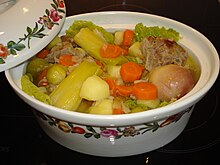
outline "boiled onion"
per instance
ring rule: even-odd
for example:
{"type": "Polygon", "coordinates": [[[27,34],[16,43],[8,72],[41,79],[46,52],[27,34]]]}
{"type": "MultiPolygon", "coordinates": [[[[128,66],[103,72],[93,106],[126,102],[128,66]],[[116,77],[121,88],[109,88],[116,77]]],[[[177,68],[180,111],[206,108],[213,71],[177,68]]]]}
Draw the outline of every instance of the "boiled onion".
{"type": "Polygon", "coordinates": [[[156,85],[158,89],[158,98],[163,101],[169,101],[172,99],[178,99],[180,98],[189,92],[194,86],[196,82],[193,77],[193,74],[187,69],[181,66],[176,65],[172,64],[168,64],[170,65],[166,65],[158,67],[151,71],[149,75],[149,81],[156,85]]]}

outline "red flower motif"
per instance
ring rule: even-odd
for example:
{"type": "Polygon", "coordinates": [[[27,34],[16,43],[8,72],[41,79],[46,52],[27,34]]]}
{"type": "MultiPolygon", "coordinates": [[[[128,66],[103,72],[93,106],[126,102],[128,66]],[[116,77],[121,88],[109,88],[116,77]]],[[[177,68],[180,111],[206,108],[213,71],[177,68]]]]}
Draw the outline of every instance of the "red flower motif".
{"type": "Polygon", "coordinates": [[[51,9],[50,12],[50,17],[53,21],[54,22],[58,22],[60,19],[59,14],[55,9],[51,9]]]}
{"type": "Polygon", "coordinates": [[[83,128],[79,127],[75,126],[77,127],[73,127],[72,130],[73,133],[84,134],[85,132],[85,130],[83,128]]]}
{"type": "Polygon", "coordinates": [[[57,0],[58,4],[58,5],[60,8],[64,8],[64,0],[57,0]]]}
{"type": "Polygon", "coordinates": [[[110,129],[106,129],[101,131],[101,135],[104,137],[117,136],[118,134],[119,133],[115,130],[110,129]]]}
{"type": "Polygon", "coordinates": [[[0,44],[0,57],[6,58],[8,55],[9,54],[7,49],[4,45],[0,44]]]}

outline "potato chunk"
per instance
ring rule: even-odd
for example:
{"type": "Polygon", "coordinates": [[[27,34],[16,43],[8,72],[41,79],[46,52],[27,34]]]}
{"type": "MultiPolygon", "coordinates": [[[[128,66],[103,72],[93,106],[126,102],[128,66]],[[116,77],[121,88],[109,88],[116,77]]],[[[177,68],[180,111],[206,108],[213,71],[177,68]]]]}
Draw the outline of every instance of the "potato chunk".
{"type": "Polygon", "coordinates": [[[98,76],[96,75],[94,75],[89,77],[83,82],[82,87],[80,93],[80,97],[87,100],[94,101],[95,101],[107,98],[110,96],[110,93],[108,84],[98,76]]]}
{"type": "Polygon", "coordinates": [[[94,103],[96,104],[94,105],[89,108],[89,113],[92,114],[97,114],[108,115],[112,115],[112,112],[113,100],[109,99],[102,99],[104,100],[100,100],[94,103]]]}

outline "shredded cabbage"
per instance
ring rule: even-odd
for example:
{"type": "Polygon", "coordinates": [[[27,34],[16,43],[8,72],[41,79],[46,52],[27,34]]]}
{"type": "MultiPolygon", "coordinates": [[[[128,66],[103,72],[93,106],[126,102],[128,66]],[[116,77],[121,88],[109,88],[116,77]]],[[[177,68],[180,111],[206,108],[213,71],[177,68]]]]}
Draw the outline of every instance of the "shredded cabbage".
{"type": "Polygon", "coordinates": [[[47,104],[50,104],[51,101],[49,96],[48,95],[43,93],[38,87],[31,82],[29,76],[26,74],[22,76],[21,81],[22,90],[29,95],[32,96],[38,100],[47,104]]]}
{"type": "Polygon", "coordinates": [[[152,27],[144,26],[143,23],[138,23],[137,25],[136,23],[135,30],[135,37],[136,41],[142,42],[140,41],[144,40],[142,39],[148,36],[163,37],[161,38],[172,39],[176,41],[176,42],[181,38],[179,33],[173,29],[172,28],[166,29],[165,27],[153,26],[152,27]]]}

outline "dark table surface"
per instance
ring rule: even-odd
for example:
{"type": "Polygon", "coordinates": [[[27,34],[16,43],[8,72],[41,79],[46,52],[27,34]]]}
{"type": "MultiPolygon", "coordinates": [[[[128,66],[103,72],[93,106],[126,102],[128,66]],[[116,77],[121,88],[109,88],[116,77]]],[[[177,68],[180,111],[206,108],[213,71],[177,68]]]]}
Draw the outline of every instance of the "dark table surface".
{"type": "MultiPolygon", "coordinates": [[[[129,157],[110,158],[106,157],[98,157],[86,155],[70,150],[58,144],[49,138],[40,128],[32,113],[31,108],[27,105],[17,96],[9,85],[5,77],[4,72],[0,72],[0,104],[1,102],[0,115],[0,165],[9,165],[14,164],[29,165],[43,165],[62,164],[69,165],[82,163],[91,164],[102,164],[106,163],[123,164],[141,164],[145,165],[148,159],[148,165],[213,165],[219,164],[219,159],[216,155],[220,150],[220,138],[219,134],[220,130],[219,124],[220,114],[220,109],[219,100],[220,94],[219,87],[220,83],[219,77],[207,94],[197,105],[187,126],[180,136],[169,144],[161,148],[151,152],[129,157]]],[[[73,0],[65,0],[67,11],[67,16],[89,12],[117,10],[122,10],[142,12],[154,14],[170,18],[188,25],[199,31],[207,37],[213,44],[218,52],[220,52],[220,3],[216,0],[126,0],[83,0],[79,1],[73,0]]]]}

